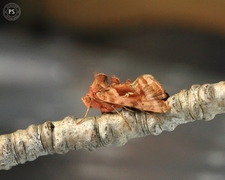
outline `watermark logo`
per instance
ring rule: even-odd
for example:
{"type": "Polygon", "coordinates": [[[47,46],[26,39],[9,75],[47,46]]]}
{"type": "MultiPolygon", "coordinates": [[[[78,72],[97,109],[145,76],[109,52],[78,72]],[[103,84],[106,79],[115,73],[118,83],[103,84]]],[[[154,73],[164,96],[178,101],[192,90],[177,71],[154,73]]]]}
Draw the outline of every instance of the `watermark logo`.
{"type": "Polygon", "coordinates": [[[10,21],[14,21],[18,19],[19,18],[21,14],[21,10],[19,6],[15,3],[9,3],[5,5],[3,9],[3,15],[6,19],[10,21]]]}

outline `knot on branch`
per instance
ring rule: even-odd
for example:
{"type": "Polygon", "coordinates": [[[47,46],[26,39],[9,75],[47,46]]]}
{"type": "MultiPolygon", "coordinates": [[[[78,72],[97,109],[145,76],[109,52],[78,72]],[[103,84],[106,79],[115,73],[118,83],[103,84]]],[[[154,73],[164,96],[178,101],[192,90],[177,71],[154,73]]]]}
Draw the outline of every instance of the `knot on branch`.
{"type": "Polygon", "coordinates": [[[193,121],[196,120],[209,120],[213,119],[216,113],[212,113],[212,108],[217,110],[218,104],[215,104],[217,100],[215,94],[216,94],[214,85],[209,84],[205,84],[203,85],[192,85],[190,89],[188,90],[185,89],[180,91],[179,93],[175,95],[169,100],[169,104],[171,105],[173,113],[177,114],[177,116],[182,117],[185,119],[193,121]]]}

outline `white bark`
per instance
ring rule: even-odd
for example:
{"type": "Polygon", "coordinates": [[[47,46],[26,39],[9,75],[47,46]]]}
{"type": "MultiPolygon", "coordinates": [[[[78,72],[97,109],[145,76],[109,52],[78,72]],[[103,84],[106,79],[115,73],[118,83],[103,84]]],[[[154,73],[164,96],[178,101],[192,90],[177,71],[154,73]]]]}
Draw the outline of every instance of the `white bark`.
{"type": "Polygon", "coordinates": [[[158,135],[164,131],[173,131],[178,125],[199,120],[212,120],[216,114],[225,113],[225,82],[220,82],[215,84],[194,85],[188,90],[184,90],[172,96],[167,100],[172,109],[169,112],[162,114],[143,112],[137,110],[131,111],[124,109],[120,112],[122,116],[117,113],[109,113],[96,117],[89,117],[85,118],[84,122],[80,124],[76,124],[76,118],[69,116],[60,121],[50,121],[40,125],[31,125],[25,130],[19,130],[13,133],[0,136],[0,169],[7,170],[16,165],[25,163],[27,161],[32,161],[40,156],[57,153],[62,154],[66,153],[70,150],[85,149],[92,151],[99,147],[112,145],[121,146],[125,144],[129,139],[146,136],[147,135],[158,135]]]}

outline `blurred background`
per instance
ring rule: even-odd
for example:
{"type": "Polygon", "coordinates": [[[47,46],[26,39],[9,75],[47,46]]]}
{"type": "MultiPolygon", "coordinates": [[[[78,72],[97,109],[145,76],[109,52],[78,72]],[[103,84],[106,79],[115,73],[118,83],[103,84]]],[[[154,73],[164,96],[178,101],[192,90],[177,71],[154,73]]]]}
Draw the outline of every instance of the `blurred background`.
{"type": "MultiPolygon", "coordinates": [[[[69,115],[81,118],[87,110],[80,98],[87,93],[92,82],[94,72],[103,72],[109,75],[117,75],[122,82],[129,78],[134,81],[137,76],[144,74],[152,74],[164,87],[168,93],[172,95],[194,84],[215,83],[224,80],[225,35],[225,1],[221,0],[210,1],[206,0],[185,1],[169,0],[122,0],[86,0],[64,1],[42,0],[36,1],[20,0],[8,1],[2,0],[0,4],[2,15],[0,15],[0,105],[0,134],[4,134],[27,128],[30,124],[40,124],[50,120],[60,120],[69,115]],[[3,15],[7,15],[4,8],[9,2],[19,5],[21,14],[17,20],[9,21],[3,15]]],[[[214,120],[207,122],[200,121],[179,126],[172,132],[164,132],[158,136],[151,136],[130,140],[124,147],[114,147],[100,148],[93,152],[89,152],[85,150],[71,151],[64,155],[55,155],[39,157],[37,160],[13,167],[10,171],[0,171],[0,179],[14,180],[27,179],[48,179],[111,180],[117,179],[130,180],[164,179],[171,180],[221,180],[225,179],[225,129],[224,114],[216,116],[214,120]]],[[[92,109],[88,115],[92,116],[99,115],[100,111],[92,109]]]]}

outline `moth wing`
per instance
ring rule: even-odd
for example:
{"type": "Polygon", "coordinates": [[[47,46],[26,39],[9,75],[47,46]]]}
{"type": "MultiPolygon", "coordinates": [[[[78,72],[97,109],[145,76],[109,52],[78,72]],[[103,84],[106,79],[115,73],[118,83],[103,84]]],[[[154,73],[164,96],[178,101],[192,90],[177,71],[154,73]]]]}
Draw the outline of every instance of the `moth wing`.
{"type": "Polygon", "coordinates": [[[142,100],[140,96],[134,96],[136,97],[129,96],[131,97],[121,96],[113,96],[113,97],[108,94],[108,92],[103,94],[98,94],[98,98],[103,101],[108,103],[112,105],[116,108],[122,107],[124,106],[128,107],[132,107],[138,109],[142,111],[147,111],[159,113],[164,113],[170,110],[170,108],[167,101],[159,100],[142,100]]]}
{"type": "Polygon", "coordinates": [[[159,113],[164,113],[169,111],[170,109],[170,107],[167,101],[159,100],[150,101],[146,100],[147,101],[142,101],[140,105],[136,107],[134,107],[142,111],[147,111],[159,113]]]}
{"type": "Polygon", "coordinates": [[[135,88],[134,90],[131,85],[127,83],[123,84],[118,84],[111,87],[111,89],[114,89],[113,95],[114,93],[114,95],[117,94],[117,96],[126,96],[128,94],[138,95],[136,91],[135,92],[135,88]]]}
{"type": "Polygon", "coordinates": [[[109,86],[108,79],[108,77],[103,73],[95,73],[94,78],[94,80],[90,88],[90,90],[91,88],[93,92],[96,92],[102,89],[103,88],[105,88],[109,86]]]}
{"type": "Polygon", "coordinates": [[[111,87],[106,89],[104,91],[98,92],[95,94],[95,98],[113,105],[115,105],[114,107],[116,108],[126,106],[131,107],[135,107],[135,104],[136,106],[138,102],[140,103],[141,96],[140,98],[138,95],[134,95],[134,93],[132,92],[126,91],[122,91],[123,93],[117,91],[119,90],[111,87]],[[128,94],[131,93],[131,95],[128,94]],[[126,95],[127,93],[127,97],[126,95]]]}
{"type": "Polygon", "coordinates": [[[93,98],[88,94],[87,95],[82,98],[81,98],[83,102],[87,108],[96,108],[100,110],[102,112],[110,112],[114,110],[114,109],[111,104],[108,103],[97,99],[93,98]]]}
{"type": "Polygon", "coordinates": [[[164,99],[165,99],[169,96],[168,95],[158,81],[154,79],[154,77],[150,75],[144,75],[139,77],[131,84],[128,80],[128,83],[123,84],[119,84],[113,85],[107,88],[105,88],[100,91],[95,93],[94,97],[99,100],[109,104],[115,108],[123,107],[124,106],[131,107],[144,111],[149,111],[153,112],[162,113],[167,112],[170,108],[168,104],[164,99]]]}
{"type": "Polygon", "coordinates": [[[163,100],[169,97],[168,96],[168,95],[162,86],[152,75],[146,74],[142,76],[140,76],[132,83],[132,87],[137,91],[139,92],[137,93],[143,94],[143,96],[146,100],[150,100],[159,99],[163,100]]]}
{"type": "Polygon", "coordinates": [[[115,76],[111,76],[111,80],[110,78],[111,82],[112,85],[119,84],[120,84],[120,82],[119,78],[118,78],[115,76]]]}

